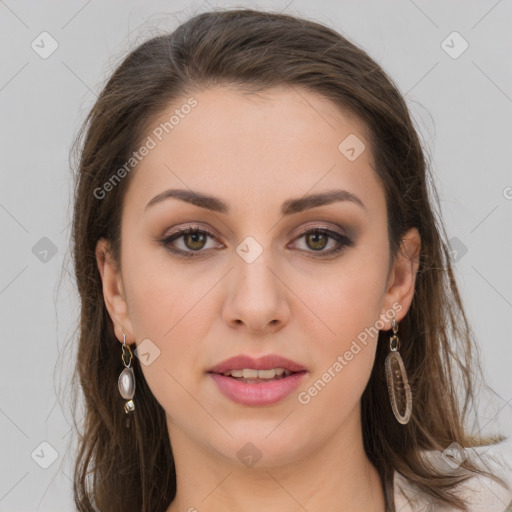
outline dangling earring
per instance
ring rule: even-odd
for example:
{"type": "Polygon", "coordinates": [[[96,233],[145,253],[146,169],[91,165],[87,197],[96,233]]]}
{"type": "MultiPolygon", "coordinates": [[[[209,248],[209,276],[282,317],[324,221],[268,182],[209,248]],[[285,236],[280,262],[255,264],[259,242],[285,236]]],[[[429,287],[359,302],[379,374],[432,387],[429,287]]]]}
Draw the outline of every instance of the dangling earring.
{"type": "Polygon", "coordinates": [[[390,352],[386,358],[385,363],[385,369],[388,389],[392,410],[398,422],[402,424],[407,424],[410,418],[412,409],[412,395],[403,361],[398,351],[400,346],[400,341],[397,335],[398,327],[395,316],[393,316],[392,323],[392,329],[393,333],[390,337],[390,352]]]}
{"type": "Polygon", "coordinates": [[[131,364],[133,357],[130,347],[126,343],[126,336],[123,331],[122,360],[125,367],[119,376],[118,381],[118,389],[123,399],[127,400],[124,405],[124,410],[127,415],[135,409],[133,399],[136,385],[134,372],[131,364]]]}

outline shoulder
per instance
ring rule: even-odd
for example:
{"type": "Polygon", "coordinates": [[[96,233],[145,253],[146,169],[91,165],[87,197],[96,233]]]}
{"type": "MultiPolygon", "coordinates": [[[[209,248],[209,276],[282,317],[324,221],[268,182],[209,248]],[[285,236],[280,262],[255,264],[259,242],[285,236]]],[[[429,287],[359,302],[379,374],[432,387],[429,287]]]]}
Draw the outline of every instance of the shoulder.
{"type": "MultiPolygon", "coordinates": [[[[457,460],[468,457],[492,470],[506,482],[509,488],[504,487],[490,478],[479,475],[474,476],[459,485],[455,488],[458,495],[466,501],[469,512],[512,512],[512,438],[508,438],[500,443],[487,446],[481,446],[462,450],[458,445],[452,447],[452,453],[448,449],[443,452],[424,452],[425,456],[430,459],[435,466],[440,465],[446,471],[455,470],[458,465],[457,460]]],[[[418,512],[434,510],[440,512],[454,512],[459,509],[448,506],[441,507],[438,505],[434,508],[430,500],[410,481],[399,473],[394,472],[394,497],[396,510],[402,512],[418,512]]]]}

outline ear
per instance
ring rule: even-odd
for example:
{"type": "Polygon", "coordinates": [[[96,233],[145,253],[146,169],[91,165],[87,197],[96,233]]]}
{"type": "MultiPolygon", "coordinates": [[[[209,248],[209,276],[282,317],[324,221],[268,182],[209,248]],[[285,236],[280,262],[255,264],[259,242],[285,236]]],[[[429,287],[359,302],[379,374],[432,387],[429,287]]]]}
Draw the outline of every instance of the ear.
{"type": "MultiPolygon", "coordinates": [[[[421,245],[421,238],[416,228],[411,228],[402,238],[400,247],[393,263],[388,279],[386,287],[385,304],[385,309],[382,313],[389,311],[392,307],[396,312],[396,318],[399,323],[406,314],[409,309],[413,299],[414,294],[416,277],[419,266],[419,261],[421,245]],[[402,307],[399,309],[395,306],[398,304],[402,307]]],[[[389,330],[391,327],[391,322],[389,319],[389,330]]]]}
{"type": "Polygon", "coordinates": [[[97,244],[95,253],[98,267],[101,276],[103,293],[105,304],[114,326],[114,330],[117,338],[121,343],[123,340],[123,331],[126,335],[127,344],[134,343],[133,328],[129,315],[127,303],[120,269],[114,260],[110,250],[110,245],[107,239],[100,239],[97,244]]]}

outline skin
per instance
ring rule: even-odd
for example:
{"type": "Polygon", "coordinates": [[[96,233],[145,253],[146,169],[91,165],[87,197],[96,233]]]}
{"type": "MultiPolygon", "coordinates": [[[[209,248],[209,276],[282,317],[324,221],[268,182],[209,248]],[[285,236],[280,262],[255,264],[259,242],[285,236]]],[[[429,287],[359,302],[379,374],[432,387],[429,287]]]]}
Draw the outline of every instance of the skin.
{"type": "MultiPolygon", "coordinates": [[[[160,349],[160,356],[142,369],[153,394],[165,410],[177,471],[177,494],[167,511],[318,511],[322,510],[384,511],[384,497],[379,475],[364,453],[360,417],[360,399],[371,374],[376,348],[376,336],[306,405],[298,402],[297,393],[308,389],[347,350],[360,333],[384,317],[384,330],[391,329],[390,312],[399,303],[398,322],[404,317],[412,301],[421,239],[415,228],[403,236],[402,251],[390,262],[385,195],[374,169],[365,126],[321,96],[301,89],[280,87],[252,96],[224,86],[194,93],[199,104],[140,162],[128,189],[123,208],[121,265],[119,269],[109,254],[107,240],[98,241],[97,256],[105,300],[118,340],[137,344],[148,338],[160,349]],[[222,395],[206,373],[213,365],[242,352],[256,357],[275,352],[306,366],[308,373],[298,391],[272,406],[250,407],[234,403],[222,395]],[[284,200],[340,188],[359,196],[365,207],[349,201],[336,202],[284,217],[279,212],[284,200]],[[189,189],[219,197],[230,205],[231,214],[214,212],[176,199],[167,199],[145,210],[146,204],[159,193],[172,188],[189,189]],[[171,253],[158,241],[189,222],[212,234],[198,240],[186,236],[172,242],[176,248],[196,254],[187,260],[171,253]],[[353,243],[334,256],[324,256],[339,245],[335,239],[301,236],[300,229],[318,227],[351,234],[353,243]],[[337,147],[351,133],[366,144],[366,149],[355,161],[349,161],[337,147]],[[235,250],[248,235],[255,239],[264,252],[249,264],[235,250]],[[243,464],[236,454],[248,441],[255,445],[262,458],[251,468],[243,464]]],[[[185,99],[170,106],[150,127],[166,120],[185,99]]]]}

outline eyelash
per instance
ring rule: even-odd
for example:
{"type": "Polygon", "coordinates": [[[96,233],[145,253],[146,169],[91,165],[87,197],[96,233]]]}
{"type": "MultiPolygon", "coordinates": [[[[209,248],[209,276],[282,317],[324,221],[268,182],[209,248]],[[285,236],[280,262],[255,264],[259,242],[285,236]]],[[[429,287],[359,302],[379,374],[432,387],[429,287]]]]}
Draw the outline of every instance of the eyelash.
{"type": "MultiPolygon", "coordinates": [[[[210,232],[196,227],[184,227],[178,229],[176,232],[162,239],[158,240],[165,249],[178,256],[186,258],[195,257],[197,253],[206,252],[202,249],[195,251],[184,251],[170,247],[172,242],[187,235],[194,234],[203,234],[215,238],[210,232]]],[[[294,240],[298,240],[309,234],[323,234],[335,240],[340,245],[335,249],[326,252],[309,250],[308,252],[318,253],[326,256],[314,256],[317,257],[331,257],[340,253],[347,247],[353,246],[353,242],[345,235],[328,229],[315,227],[306,230],[299,234],[294,240]]]]}

